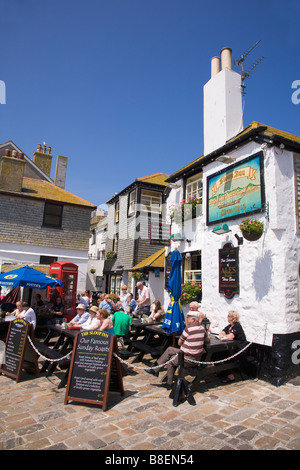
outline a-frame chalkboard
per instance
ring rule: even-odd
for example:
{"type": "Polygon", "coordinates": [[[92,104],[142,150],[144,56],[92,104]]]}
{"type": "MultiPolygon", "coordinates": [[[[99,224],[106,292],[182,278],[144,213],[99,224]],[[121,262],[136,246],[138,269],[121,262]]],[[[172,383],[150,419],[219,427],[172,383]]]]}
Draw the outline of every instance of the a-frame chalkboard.
{"type": "Polygon", "coordinates": [[[5,346],[5,363],[0,366],[0,373],[15,378],[17,383],[20,379],[20,376],[23,369],[38,376],[39,375],[37,355],[30,343],[28,338],[34,339],[33,326],[25,320],[20,318],[14,320],[10,323],[5,346]]]}
{"type": "Polygon", "coordinates": [[[88,330],[78,334],[74,343],[72,356],[65,398],[65,405],[70,401],[76,401],[101,405],[104,412],[107,407],[108,391],[114,391],[120,392],[122,396],[124,393],[121,369],[119,360],[112,354],[118,352],[116,336],[104,331],[92,330],[88,330]]]}

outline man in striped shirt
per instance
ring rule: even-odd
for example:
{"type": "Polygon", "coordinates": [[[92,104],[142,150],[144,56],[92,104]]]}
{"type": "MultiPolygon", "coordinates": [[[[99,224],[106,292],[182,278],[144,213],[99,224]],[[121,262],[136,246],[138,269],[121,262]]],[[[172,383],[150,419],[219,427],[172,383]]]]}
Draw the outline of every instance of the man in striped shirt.
{"type": "MultiPolygon", "coordinates": [[[[196,366],[196,364],[188,361],[189,357],[196,361],[200,361],[202,355],[204,351],[204,343],[208,340],[206,330],[201,324],[201,312],[197,311],[189,311],[187,314],[185,319],[186,323],[186,327],[182,333],[178,341],[180,348],[184,353],[184,367],[187,368],[196,366]]],[[[162,365],[167,363],[167,381],[166,386],[168,390],[171,389],[174,375],[179,364],[178,357],[179,348],[169,347],[157,361],[157,365],[162,365]]],[[[146,369],[147,372],[158,377],[159,371],[155,369],[146,369]]]]}

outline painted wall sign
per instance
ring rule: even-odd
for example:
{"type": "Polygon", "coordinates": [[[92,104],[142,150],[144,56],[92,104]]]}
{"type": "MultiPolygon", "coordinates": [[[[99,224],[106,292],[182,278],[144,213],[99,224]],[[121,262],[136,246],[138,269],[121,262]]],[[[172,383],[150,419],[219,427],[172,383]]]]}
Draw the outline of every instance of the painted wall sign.
{"type": "Polygon", "coordinates": [[[262,210],[265,204],[263,158],[263,153],[260,152],[256,154],[243,160],[243,161],[230,166],[212,175],[207,178],[207,224],[210,224],[251,214],[262,210]]]}
{"type": "Polygon", "coordinates": [[[231,299],[234,295],[239,294],[239,248],[234,246],[230,243],[226,243],[223,248],[219,250],[219,292],[224,294],[226,298],[231,299]]]}

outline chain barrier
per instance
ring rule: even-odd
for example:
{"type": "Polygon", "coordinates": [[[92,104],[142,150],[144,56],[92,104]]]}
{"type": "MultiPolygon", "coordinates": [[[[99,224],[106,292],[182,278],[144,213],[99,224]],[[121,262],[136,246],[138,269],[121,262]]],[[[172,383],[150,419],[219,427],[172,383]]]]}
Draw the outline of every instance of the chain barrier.
{"type": "MultiPolygon", "coordinates": [[[[194,363],[198,365],[209,365],[220,364],[224,362],[230,361],[241,354],[251,346],[259,336],[260,332],[259,332],[252,342],[248,343],[245,347],[236,353],[223,359],[216,361],[197,361],[190,358],[184,357],[185,361],[194,363]]],[[[136,366],[132,364],[127,362],[115,353],[113,353],[116,358],[121,362],[125,364],[130,367],[143,370],[154,370],[159,369],[165,366],[171,362],[178,354],[178,353],[173,356],[170,360],[163,364],[155,366],[143,367],[136,366]]],[[[266,336],[267,324],[265,324],[265,338],[266,336]]]]}
{"type": "Polygon", "coordinates": [[[41,358],[50,362],[59,362],[65,359],[69,358],[72,353],[72,351],[69,352],[66,356],[56,359],[52,359],[48,358],[41,353],[36,347],[32,341],[32,340],[28,335],[28,339],[31,345],[34,350],[41,358]]]}
{"type": "MultiPolygon", "coordinates": [[[[216,361],[197,361],[190,358],[185,357],[184,359],[185,361],[194,363],[198,365],[209,365],[220,364],[231,360],[243,353],[247,349],[252,345],[255,341],[249,343],[242,349],[233,355],[229,356],[226,358],[216,361]]],[[[144,367],[140,367],[132,364],[126,361],[119,356],[115,353],[113,353],[116,358],[122,363],[130,367],[142,370],[150,370],[148,369],[154,370],[159,369],[169,364],[178,354],[178,353],[174,355],[171,359],[163,364],[155,366],[144,367]]],[[[29,336],[28,337],[29,341],[31,345],[35,351],[41,358],[50,362],[59,362],[70,357],[72,353],[71,350],[66,356],[56,359],[52,359],[48,358],[41,353],[36,347],[29,336]]],[[[266,334],[267,325],[266,323],[265,334],[266,334]]],[[[257,336],[255,339],[257,339],[258,335],[257,336]]]]}

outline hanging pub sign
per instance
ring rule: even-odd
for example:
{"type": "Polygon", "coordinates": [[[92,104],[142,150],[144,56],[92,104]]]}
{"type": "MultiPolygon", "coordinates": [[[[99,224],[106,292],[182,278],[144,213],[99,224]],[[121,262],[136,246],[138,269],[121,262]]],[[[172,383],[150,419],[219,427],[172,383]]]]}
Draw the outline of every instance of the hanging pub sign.
{"type": "Polygon", "coordinates": [[[16,383],[20,380],[20,376],[23,369],[38,376],[39,375],[38,366],[37,355],[30,343],[28,338],[34,339],[33,329],[31,324],[23,319],[19,318],[10,322],[9,330],[7,335],[5,347],[5,363],[0,366],[0,373],[16,379],[16,383]]]}
{"type": "Polygon", "coordinates": [[[231,219],[250,216],[248,215],[262,211],[265,206],[264,171],[263,158],[263,152],[259,152],[221,170],[207,177],[207,224],[213,224],[231,219]]]}
{"type": "Polygon", "coordinates": [[[234,295],[239,294],[239,248],[234,246],[230,243],[226,243],[223,248],[219,250],[219,292],[224,294],[226,298],[231,299],[234,295]]]}
{"type": "Polygon", "coordinates": [[[124,393],[120,363],[113,353],[117,353],[118,351],[116,336],[103,331],[93,330],[88,330],[80,333],[76,336],[72,356],[65,398],[65,405],[70,400],[78,402],[83,402],[101,405],[104,412],[107,406],[108,392],[113,391],[120,392],[122,396],[124,393]]]}

